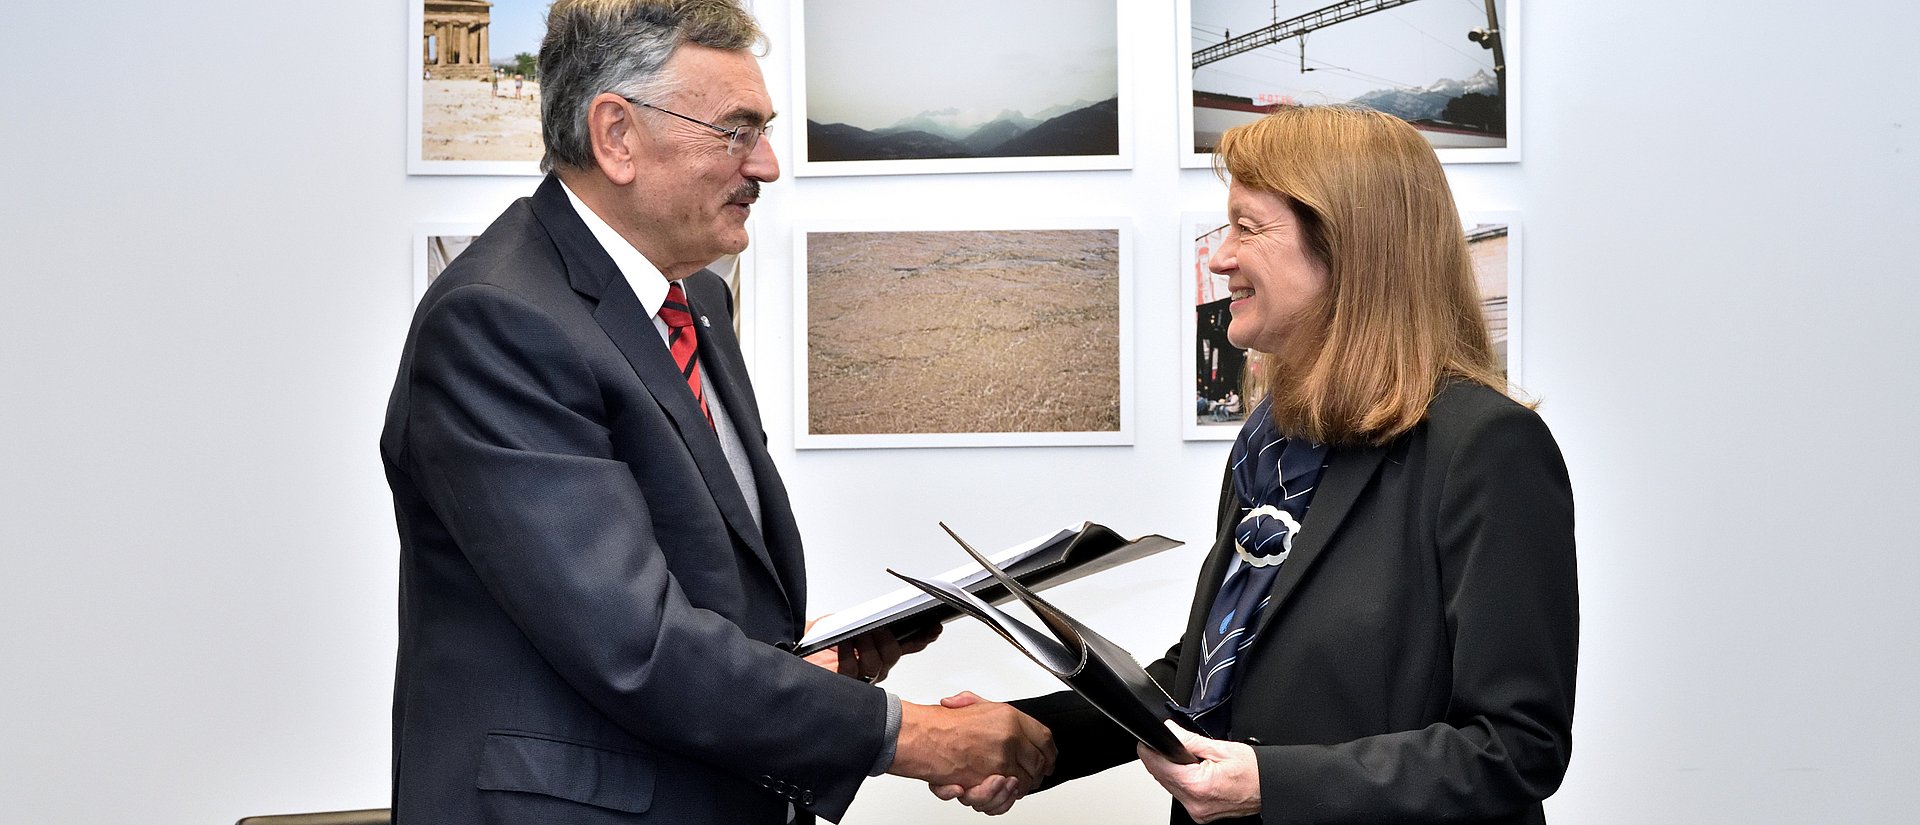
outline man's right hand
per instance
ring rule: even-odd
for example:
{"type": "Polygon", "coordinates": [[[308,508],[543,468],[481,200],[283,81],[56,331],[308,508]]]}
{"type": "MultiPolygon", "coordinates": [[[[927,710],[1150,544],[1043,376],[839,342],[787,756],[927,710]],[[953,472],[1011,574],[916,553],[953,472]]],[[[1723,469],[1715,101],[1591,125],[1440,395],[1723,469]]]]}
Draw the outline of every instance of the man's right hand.
{"type": "Polygon", "coordinates": [[[889,773],[923,780],[934,786],[974,787],[997,775],[1013,777],[1022,791],[1034,789],[1054,769],[1055,749],[1049,729],[1007,704],[983,700],[968,691],[939,707],[902,702],[902,718],[895,759],[889,773]]]}

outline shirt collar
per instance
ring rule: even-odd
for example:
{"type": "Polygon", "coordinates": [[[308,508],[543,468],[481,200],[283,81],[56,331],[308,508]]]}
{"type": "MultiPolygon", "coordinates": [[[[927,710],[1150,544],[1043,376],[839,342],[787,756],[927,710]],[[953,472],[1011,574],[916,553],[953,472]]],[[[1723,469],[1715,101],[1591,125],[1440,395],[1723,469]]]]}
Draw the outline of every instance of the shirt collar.
{"type": "Polygon", "coordinates": [[[586,205],[562,180],[561,185],[571,205],[601,246],[608,254],[650,316],[657,316],[667,296],[669,283],[662,273],[630,243],[586,205]]]}

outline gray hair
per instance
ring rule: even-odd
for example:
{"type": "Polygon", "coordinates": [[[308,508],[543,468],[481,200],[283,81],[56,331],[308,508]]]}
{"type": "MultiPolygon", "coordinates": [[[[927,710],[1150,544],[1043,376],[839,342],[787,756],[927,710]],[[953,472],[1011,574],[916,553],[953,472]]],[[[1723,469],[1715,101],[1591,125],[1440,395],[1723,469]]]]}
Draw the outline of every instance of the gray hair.
{"type": "Polygon", "coordinates": [[[610,92],[638,100],[655,100],[676,88],[676,79],[664,67],[678,47],[688,43],[735,52],[764,46],[765,38],[750,14],[735,0],[556,0],[547,14],[547,31],[538,56],[544,154],[540,168],[549,173],[560,167],[587,168],[595,163],[586,121],[591,102],[599,93],[610,92]]]}

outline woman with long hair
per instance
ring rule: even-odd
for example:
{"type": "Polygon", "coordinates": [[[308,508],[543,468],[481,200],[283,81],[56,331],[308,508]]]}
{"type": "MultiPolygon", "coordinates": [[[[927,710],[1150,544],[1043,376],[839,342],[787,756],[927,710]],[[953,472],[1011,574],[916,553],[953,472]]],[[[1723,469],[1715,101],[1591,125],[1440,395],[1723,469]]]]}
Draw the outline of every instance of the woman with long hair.
{"type": "MultiPolygon", "coordinates": [[[[1203,566],[1184,637],[1148,669],[1192,723],[1179,733],[1200,762],[1181,766],[1142,746],[1071,691],[1014,703],[1052,728],[1059,756],[1048,786],[1136,759],[1174,796],[1173,822],[1370,823],[1544,823],[1542,801],[1558,787],[1569,761],[1578,629],[1572,493],[1562,456],[1546,426],[1529,406],[1512,399],[1485,327],[1464,233],[1441,166],[1427,142],[1407,124],[1383,113],[1344,107],[1287,108],[1224,134],[1216,166],[1228,183],[1230,228],[1208,263],[1232,289],[1230,342],[1262,353],[1264,399],[1251,408],[1229,458],[1219,504],[1217,541],[1203,566]]],[[[1005,811],[1019,792],[991,781],[973,789],[935,788],[988,812],[1005,811]]]]}

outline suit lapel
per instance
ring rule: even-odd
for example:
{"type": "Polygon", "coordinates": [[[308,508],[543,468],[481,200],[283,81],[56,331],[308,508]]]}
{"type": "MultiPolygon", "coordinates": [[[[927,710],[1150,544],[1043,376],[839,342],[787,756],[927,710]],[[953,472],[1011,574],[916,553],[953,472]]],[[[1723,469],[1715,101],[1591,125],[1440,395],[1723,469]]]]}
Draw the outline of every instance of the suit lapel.
{"type": "Polygon", "coordinates": [[[694,276],[685,281],[689,301],[698,325],[700,358],[742,440],[756,459],[765,452],[760,440],[764,430],[744,367],[737,357],[739,349],[730,325],[731,313],[722,314],[714,311],[716,302],[726,300],[717,292],[706,289],[709,283],[721,281],[718,277],[694,276]],[[720,323],[708,323],[709,312],[721,319],[720,323]]]}
{"type": "Polygon", "coordinates": [[[1331,463],[1325,470],[1297,539],[1296,545],[1272,585],[1269,604],[1261,613],[1253,632],[1260,639],[1268,625],[1283,612],[1290,597],[1308,574],[1312,566],[1327,550],[1357,501],[1370,484],[1388,448],[1375,446],[1334,449],[1331,463]]]}
{"type": "MultiPolygon", "coordinates": [[[[1384,447],[1336,448],[1316,490],[1308,516],[1297,539],[1297,543],[1272,585],[1269,601],[1252,630],[1256,639],[1263,639],[1267,627],[1284,609],[1289,599],[1316,560],[1324,554],[1363,492],[1370,484],[1388,448],[1384,447]]],[[[1231,528],[1238,521],[1239,509],[1232,487],[1231,470],[1223,483],[1223,504],[1218,516],[1216,544],[1202,570],[1183,639],[1181,663],[1175,678],[1176,701],[1184,701],[1193,689],[1199,657],[1191,653],[1201,649],[1203,629],[1235,555],[1231,528]]]]}
{"type": "MultiPolygon", "coordinates": [[[[785,595],[786,588],[721,449],[717,435],[708,424],[653,322],[610,258],[577,215],[556,178],[549,176],[533,196],[533,209],[548,230],[567,265],[570,284],[578,292],[595,300],[594,319],[624,356],[649,393],[671,419],[699,469],[704,484],[732,530],[762,564],[785,595]]],[[[700,351],[706,356],[708,345],[703,340],[700,351]]]]}
{"type": "Polygon", "coordinates": [[[699,352],[712,386],[707,389],[720,400],[744,449],[754,476],[761,507],[761,534],[794,612],[796,633],[804,623],[805,575],[799,535],[781,477],[766,448],[763,422],[759,416],[757,400],[731,325],[732,311],[720,312],[732,304],[724,289],[724,279],[703,273],[685,280],[688,298],[699,327],[699,352]],[[704,322],[709,316],[716,320],[710,324],[704,322]]]}

